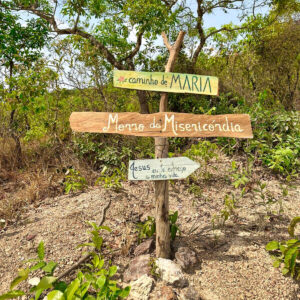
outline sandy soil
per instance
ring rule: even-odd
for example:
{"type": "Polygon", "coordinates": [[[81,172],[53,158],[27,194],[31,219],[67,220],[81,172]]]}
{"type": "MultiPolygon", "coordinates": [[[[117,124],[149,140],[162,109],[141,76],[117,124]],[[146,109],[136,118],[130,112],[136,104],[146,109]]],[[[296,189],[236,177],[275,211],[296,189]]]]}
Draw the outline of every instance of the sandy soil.
{"type": "MultiPolygon", "coordinates": [[[[213,299],[235,300],[239,299],[290,300],[300,299],[300,288],[297,282],[288,277],[284,277],[279,270],[272,267],[272,261],[264,246],[273,239],[281,240],[288,239],[287,227],[291,218],[300,214],[300,189],[299,182],[294,182],[294,187],[289,189],[289,195],[283,199],[281,195],[280,181],[274,177],[256,169],[253,176],[267,184],[268,196],[274,200],[274,204],[263,204],[258,194],[253,191],[254,186],[249,187],[245,196],[239,199],[239,192],[230,183],[224,174],[231,162],[224,160],[214,163],[214,168],[210,170],[213,174],[212,179],[200,182],[201,193],[196,196],[189,192],[189,185],[183,181],[178,181],[170,185],[170,210],[179,212],[178,223],[182,232],[176,239],[173,246],[174,250],[180,246],[188,246],[196,252],[199,259],[199,265],[187,275],[191,286],[197,290],[206,292],[213,299]],[[224,196],[233,192],[236,196],[236,207],[224,226],[217,226],[221,219],[217,217],[224,206],[224,196]],[[279,212],[281,199],[283,211],[279,212]]],[[[82,194],[61,196],[44,200],[37,207],[29,205],[15,224],[7,226],[0,231],[0,293],[4,293],[24,261],[35,256],[36,247],[41,240],[45,241],[46,259],[58,262],[59,266],[54,273],[57,275],[76,262],[82,255],[83,250],[75,247],[88,239],[86,220],[99,221],[102,207],[111,199],[111,205],[107,211],[104,225],[112,227],[112,233],[104,235],[105,240],[114,252],[111,257],[122,273],[133,256],[133,251],[137,244],[136,224],[150,215],[154,217],[154,191],[152,182],[125,182],[119,193],[101,188],[93,188],[82,194]]],[[[161,283],[157,283],[157,287],[152,292],[151,299],[157,299],[157,291],[161,283]]]]}

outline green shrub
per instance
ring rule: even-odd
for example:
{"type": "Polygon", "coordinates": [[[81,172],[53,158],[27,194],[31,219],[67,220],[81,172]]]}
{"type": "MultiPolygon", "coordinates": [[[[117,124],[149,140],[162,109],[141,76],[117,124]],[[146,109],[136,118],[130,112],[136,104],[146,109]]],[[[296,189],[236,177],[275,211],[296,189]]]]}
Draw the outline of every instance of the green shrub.
{"type": "Polygon", "coordinates": [[[65,193],[69,195],[70,191],[74,192],[81,191],[85,190],[87,187],[87,183],[86,179],[82,176],[81,176],[80,172],[71,168],[70,170],[69,168],[65,174],[65,180],[64,184],[65,188],[65,193]]]}
{"type": "Polygon", "coordinates": [[[274,106],[266,106],[263,100],[263,96],[255,103],[249,106],[244,103],[240,106],[236,106],[232,113],[249,113],[251,118],[254,138],[247,140],[242,140],[223,138],[218,138],[217,143],[222,146],[222,150],[226,153],[230,155],[239,151],[245,152],[254,159],[261,161],[263,165],[284,176],[298,176],[300,164],[299,160],[300,152],[300,119],[299,112],[286,111],[277,104],[274,106]]]}
{"type": "Polygon", "coordinates": [[[193,160],[198,161],[202,164],[201,169],[205,178],[207,179],[211,176],[207,169],[208,163],[208,162],[214,158],[218,158],[218,156],[217,149],[218,149],[217,145],[207,140],[202,140],[204,141],[201,141],[197,144],[193,144],[189,150],[185,151],[184,156],[186,156],[193,160]]]}
{"type": "MultiPolygon", "coordinates": [[[[278,241],[273,241],[269,242],[266,246],[266,250],[273,254],[271,256],[273,260],[273,266],[277,268],[281,267],[282,274],[285,275],[289,274],[293,278],[300,280],[300,264],[299,260],[300,256],[300,241],[297,237],[289,240],[280,242],[278,241]]],[[[291,236],[294,237],[294,229],[297,223],[300,223],[300,217],[297,217],[292,220],[288,230],[291,236]]]]}
{"type": "Polygon", "coordinates": [[[96,180],[95,184],[104,184],[102,185],[106,188],[110,188],[115,190],[119,190],[122,186],[121,181],[125,180],[125,168],[126,170],[124,163],[122,163],[121,168],[122,169],[116,168],[115,168],[111,171],[105,166],[102,171],[101,174],[101,176],[96,180]]]}
{"type": "MultiPolygon", "coordinates": [[[[153,237],[156,232],[156,221],[154,217],[150,216],[149,215],[147,219],[145,222],[137,224],[138,238],[140,243],[143,239],[153,237]]],[[[180,234],[180,229],[176,223],[178,218],[178,211],[177,211],[173,213],[169,212],[170,231],[170,235],[172,240],[174,240],[178,231],[180,234]]]]}

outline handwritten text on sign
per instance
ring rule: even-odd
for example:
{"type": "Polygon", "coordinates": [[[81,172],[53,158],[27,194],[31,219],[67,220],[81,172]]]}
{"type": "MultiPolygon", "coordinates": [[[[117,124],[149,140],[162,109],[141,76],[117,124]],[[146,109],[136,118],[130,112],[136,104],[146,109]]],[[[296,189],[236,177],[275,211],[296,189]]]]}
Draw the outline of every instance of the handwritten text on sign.
{"type": "Polygon", "coordinates": [[[200,165],[186,157],[178,157],[174,158],[155,159],[143,160],[129,160],[128,180],[158,180],[179,179],[183,179],[187,177],[197,169],[201,166],[200,165]]]}
{"type": "Polygon", "coordinates": [[[160,113],[150,114],[128,113],[83,112],[73,112],[70,118],[70,123],[72,130],[79,132],[112,133],[126,135],[164,137],[224,137],[251,138],[253,137],[249,115],[245,114],[209,115],[202,115],[179,113],[160,113]]]}
{"type": "Polygon", "coordinates": [[[187,74],[172,73],[154,72],[146,72],[124,71],[114,70],[114,86],[122,88],[145,90],[156,91],[173,92],[180,93],[190,93],[212,95],[218,95],[218,78],[216,77],[199,75],[187,74]]]}

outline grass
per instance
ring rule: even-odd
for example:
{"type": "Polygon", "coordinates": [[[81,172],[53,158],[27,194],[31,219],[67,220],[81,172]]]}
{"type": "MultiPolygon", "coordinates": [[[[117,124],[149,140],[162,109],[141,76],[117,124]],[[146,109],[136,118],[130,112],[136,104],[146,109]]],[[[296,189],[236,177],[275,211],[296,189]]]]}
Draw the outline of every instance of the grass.
{"type": "Polygon", "coordinates": [[[85,161],[79,159],[66,144],[48,144],[44,141],[43,143],[23,143],[22,167],[17,169],[17,159],[14,149],[14,141],[11,139],[2,139],[0,142],[0,219],[11,220],[16,219],[22,210],[27,206],[31,204],[37,205],[42,200],[49,197],[53,197],[64,194],[64,187],[63,183],[66,170],[71,166],[79,170],[83,176],[87,179],[89,186],[94,183],[98,175],[85,161]]]}

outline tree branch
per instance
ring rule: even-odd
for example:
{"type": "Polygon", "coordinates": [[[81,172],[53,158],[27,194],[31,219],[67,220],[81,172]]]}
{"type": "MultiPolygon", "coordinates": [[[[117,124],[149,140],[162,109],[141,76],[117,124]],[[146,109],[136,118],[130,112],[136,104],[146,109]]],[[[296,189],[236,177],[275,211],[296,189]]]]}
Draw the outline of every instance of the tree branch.
{"type": "MultiPolygon", "coordinates": [[[[227,8],[228,6],[228,5],[238,2],[240,2],[242,5],[243,1],[244,0],[220,0],[222,1],[218,1],[213,5],[209,6],[204,9],[204,13],[206,13],[216,8],[227,8]]],[[[232,9],[234,8],[229,8],[232,9]]]]}
{"type": "Polygon", "coordinates": [[[140,49],[142,43],[143,31],[137,34],[137,40],[135,48],[133,49],[131,53],[126,56],[126,57],[121,60],[122,61],[132,60],[135,55],[137,54],[140,49]]]}
{"type": "MultiPolygon", "coordinates": [[[[124,67],[121,63],[117,61],[113,54],[100,42],[93,36],[90,34],[78,28],[77,27],[77,19],[75,23],[75,24],[73,28],[68,28],[62,29],[58,28],[57,22],[56,21],[54,15],[50,15],[45,12],[41,10],[39,10],[33,7],[28,7],[22,6],[19,8],[13,10],[22,11],[28,11],[36,15],[45,20],[53,27],[53,31],[57,33],[59,35],[63,35],[67,34],[78,35],[90,41],[92,45],[94,45],[101,53],[108,62],[115,67],[120,70],[124,69],[124,67]]],[[[79,15],[76,18],[79,19],[79,15]]]]}
{"type": "Polygon", "coordinates": [[[166,35],[165,32],[162,32],[162,37],[165,45],[168,50],[171,51],[172,47],[170,44],[166,35]]]}
{"type": "Polygon", "coordinates": [[[232,32],[238,30],[240,30],[248,28],[248,25],[246,25],[244,26],[232,28],[222,27],[219,29],[213,31],[206,36],[206,38],[208,38],[215,34],[223,31],[232,32]]]}
{"type": "Polygon", "coordinates": [[[80,15],[82,14],[78,13],[76,20],[74,24],[74,30],[77,30],[77,28],[80,17],[80,15]]]}
{"type": "Polygon", "coordinates": [[[167,7],[171,9],[177,2],[177,0],[174,0],[170,2],[166,0],[163,0],[161,1],[165,3],[167,7]]]}
{"type": "Polygon", "coordinates": [[[203,0],[197,0],[198,7],[197,8],[197,12],[198,16],[197,21],[196,28],[198,31],[200,38],[200,43],[197,48],[193,56],[192,62],[194,66],[196,63],[196,61],[199,55],[205,44],[207,38],[205,35],[205,33],[202,25],[204,12],[204,9],[202,5],[203,4],[203,0]]]}
{"type": "Polygon", "coordinates": [[[169,59],[165,68],[165,72],[170,72],[172,71],[177,57],[184,39],[186,32],[182,31],[180,31],[176,40],[174,44],[172,45],[171,46],[167,38],[167,37],[164,32],[162,34],[164,41],[170,53],[169,59]]]}

